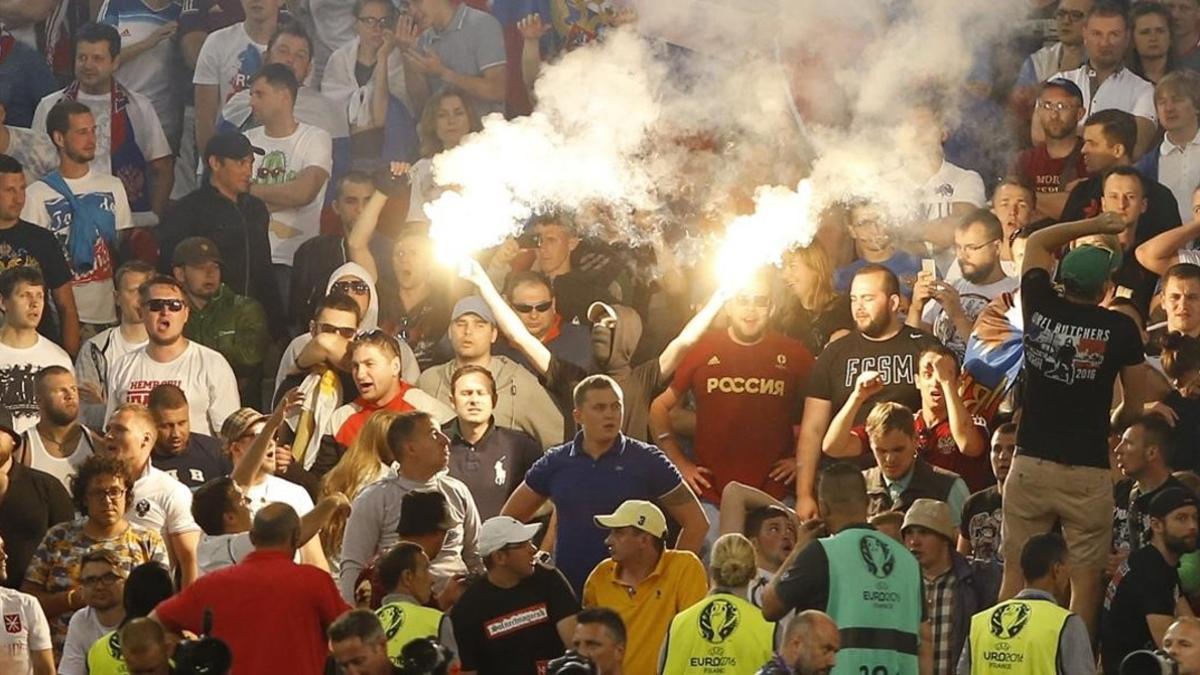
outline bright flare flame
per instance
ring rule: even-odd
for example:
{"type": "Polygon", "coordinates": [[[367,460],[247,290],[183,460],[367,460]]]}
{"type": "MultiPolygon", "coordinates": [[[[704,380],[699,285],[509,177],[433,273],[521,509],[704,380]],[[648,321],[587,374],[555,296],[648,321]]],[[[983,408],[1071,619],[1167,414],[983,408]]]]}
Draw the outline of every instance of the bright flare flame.
{"type": "Polygon", "coordinates": [[[779,264],[784,252],[795,246],[807,246],[813,239],[816,228],[813,210],[811,181],[803,180],[795,191],[779,186],[764,186],[757,189],[755,196],[756,209],[754,213],[737,217],[727,225],[724,240],[718,253],[716,270],[723,289],[731,292],[741,287],[763,266],[779,264]]]}

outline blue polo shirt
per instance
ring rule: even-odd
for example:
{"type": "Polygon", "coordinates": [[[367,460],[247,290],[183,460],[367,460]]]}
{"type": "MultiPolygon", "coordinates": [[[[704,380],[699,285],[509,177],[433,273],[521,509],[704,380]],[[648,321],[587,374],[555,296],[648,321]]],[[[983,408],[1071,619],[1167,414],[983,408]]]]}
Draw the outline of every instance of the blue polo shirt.
{"type": "Polygon", "coordinates": [[[583,449],[583,439],[581,431],[571,441],[552,448],[534,463],[525,476],[525,484],[534,491],[552,501],[558,515],[556,563],[578,594],[592,569],[610,555],[604,541],[608,531],[595,525],[594,516],[612,513],[624,501],[632,499],[655,501],[681,484],[682,477],[673,464],[659,448],[621,434],[604,454],[594,461],[583,449]]]}

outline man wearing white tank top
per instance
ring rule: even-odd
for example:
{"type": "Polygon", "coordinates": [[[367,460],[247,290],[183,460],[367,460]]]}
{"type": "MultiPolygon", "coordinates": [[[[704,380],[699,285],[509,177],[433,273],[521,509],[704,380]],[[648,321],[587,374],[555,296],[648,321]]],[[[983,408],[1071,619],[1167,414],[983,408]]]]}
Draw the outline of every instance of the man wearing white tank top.
{"type": "Polygon", "coordinates": [[[100,436],[80,423],[80,408],[79,393],[74,374],[62,366],[47,366],[34,377],[39,416],[39,422],[23,434],[20,459],[23,464],[50,474],[62,482],[66,489],[70,491],[70,481],[80,464],[93,455],[100,441],[100,436]]]}
{"type": "Polygon", "coordinates": [[[105,422],[105,399],[111,367],[121,356],[147,345],[148,335],[143,319],[138,291],[141,285],[154,275],[154,267],[142,261],[134,260],[121,265],[114,274],[114,298],[118,311],[119,325],[106,329],[84,342],[77,356],[75,366],[82,405],[84,423],[95,429],[102,429],[105,422]]]}

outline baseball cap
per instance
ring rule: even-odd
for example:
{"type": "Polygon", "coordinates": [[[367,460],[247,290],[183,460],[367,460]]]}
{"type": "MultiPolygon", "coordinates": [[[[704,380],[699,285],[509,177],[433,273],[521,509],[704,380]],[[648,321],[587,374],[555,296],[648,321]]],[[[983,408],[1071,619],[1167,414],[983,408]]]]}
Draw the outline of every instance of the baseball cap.
{"type": "Polygon", "coordinates": [[[480,528],[478,538],[478,551],[480,555],[485,557],[509,544],[515,544],[530,541],[538,532],[540,525],[536,523],[527,525],[508,516],[495,516],[484,521],[480,528]]]}
{"type": "Polygon", "coordinates": [[[484,320],[490,323],[495,324],[494,316],[484,300],[479,296],[472,295],[460,299],[454,306],[451,317],[451,322],[466,314],[475,314],[484,320]]]}
{"type": "Polygon", "coordinates": [[[234,159],[242,159],[253,155],[264,155],[265,151],[261,148],[252,145],[246,136],[238,132],[224,132],[213,135],[205,146],[204,155],[205,159],[213,156],[234,159]]]}
{"type": "Polygon", "coordinates": [[[10,435],[14,441],[14,451],[20,448],[22,444],[21,435],[15,431],[15,423],[13,417],[12,411],[6,408],[0,408],[0,432],[4,432],[10,435]]]}
{"type": "Polygon", "coordinates": [[[921,498],[914,501],[906,513],[901,528],[901,533],[913,526],[919,526],[941,535],[953,542],[957,537],[957,532],[952,521],[949,505],[943,501],[925,498],[921,498]]]}
{"type": "Polygon", "coordinates": [[[220,430],[220,436],[226,443],[233,443],[247,434],[250,428],[257,423],[266,420],[267,416],[252,408],[244,407],[237,410],[225,419],[220,430]]]}
{"type": "Polygon", "coordinates": [[[1148,515],[1161,520],[1177,509],[1187,506],[1199,506],[1196,498],[1188,489],[1172,487],[1163,490],[1150,501],[1147,510],[1148,515]]]}
{"type": "Polygon", "coordinates": [[[624,527],[634,527],[659,538],[664,537],[667,531],[667,526],[665,517],[661,510],[651,502],[640,500],[626,500],[612,514],[595,516],[594,521],[600,528],[613,529],[624,527]]]}
{"type": "Polygon", "coordinates": [[[1041,88],[1042,92],[1049,88],[1058,88],[1074,98],[1082,102],[1084,98],[1080,87],[1070,80],[1063,78],[1053,78],[1042,84],[1041,88]]]}
{"type": "Polygon", "coordinates": [[[1068,252],[1059,263],[1058,274],[1059,280],[1069,292],[1092,296],[1099,294],[1121,263],[1121,254],[1099,246],[1087,244],[1077,247],[1068,252]]]}
{"type": "Polygon", "coordinates": [[[616,310],[610,305],[604,302],[596,301],[591,304],[587,311],[587,318],[589,322],[596,323],[606,318],[610,318],[616,320],[618,317],[616,310]]]}
{"type": "Polygon", "coordinates": [[[173,253],[172,260],[174,266],[181,266],[196,265],[211,261],[223,264],[223,259],[217,246],[210,239],[203,237],[189,237],[180,242],[176,247],[173,253]]]}

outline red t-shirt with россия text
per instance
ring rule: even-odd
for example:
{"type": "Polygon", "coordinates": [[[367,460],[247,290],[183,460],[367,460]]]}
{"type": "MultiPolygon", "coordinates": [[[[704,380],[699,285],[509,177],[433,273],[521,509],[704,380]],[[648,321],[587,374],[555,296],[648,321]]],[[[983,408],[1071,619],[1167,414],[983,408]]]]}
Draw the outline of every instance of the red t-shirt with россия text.
{"type": "Polygon", "coordinates": [[[772,465],[780,459],[793,456],[795,441],[793,427],[803,400],[805,385],[815,360],[802,343],[771,330],[760,342],[749,346],[736,343],[725,329],[707,332],[688,353],[672,379],[671,388],[679,397],[691,390],[696,398],[697,418],[694,446],[697,464],[712,470],[712,487],[700,495],[701,499],[718,504],[724,484],[735,480],[760,489],[778,498],[787,493],[786,485],[769,478],[772,465]]]}

